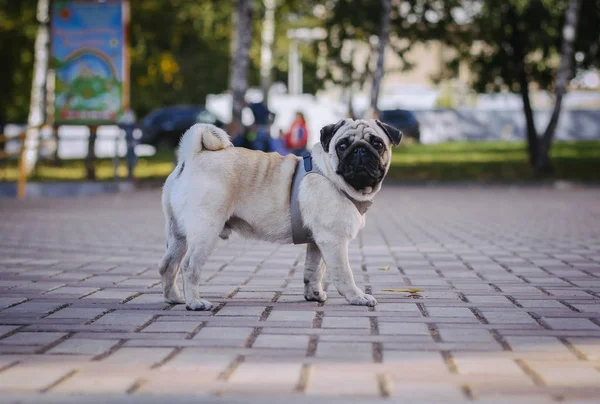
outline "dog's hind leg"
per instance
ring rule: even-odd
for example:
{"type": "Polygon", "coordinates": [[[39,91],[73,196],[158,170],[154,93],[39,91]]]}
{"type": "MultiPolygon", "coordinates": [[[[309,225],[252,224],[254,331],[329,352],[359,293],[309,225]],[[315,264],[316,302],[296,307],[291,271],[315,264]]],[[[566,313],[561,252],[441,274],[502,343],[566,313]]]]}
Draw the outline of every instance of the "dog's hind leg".
{"type": "Polygon", "coordinates": [[[185,302],[183,297],[177,286],[177,278],[179,270],[179,265],[185,254],[187,247],[186,239],[174,216],[171,206],[167,200],[163,200],[163,207],[165,215],[166,226],[165,226],[167,242],[166,252],[159,265],[159,272],[161,276],[164,298],[167,303],[177,304],[181,304],[185,302]]]}
{"type": "Polygon", "coordinates": [[[200,298],[199,286],[202,267],[215,246],[217,242],[224,225],[225,220],[219,223],[213,218],[207,218],[205,215],[201,223],[195,223],[195,227],[186,234],[188,247],[181,266],[184,283],[184,292],[186,307],[189,310],[210,310],[213,306],[209,301],[200,298]]]}
{"type": "Polygon", "coordinates": [[[168,242],[167,250],[159,266],[159,272],[162,278],[162,282],[164,298],[167,303],[178,304],[183,304],[185,301],[177,285],[177,278],[179,270],[179,265],[186,251],[186,245],[185,238],[171,238],[168,242]]]}
{"type": "Polygon", "coordinates": [[[307,301],[315,301],[322,302],[326,301],[327,297],[326,293],[323,289],[322,284],[322,280],[326,270],[326,267],[322,259],[322,255],[320,249],[316,244],[311,242],[307,246],[304,274],[304,283],[305,287],[304,296],[307,301]]]}

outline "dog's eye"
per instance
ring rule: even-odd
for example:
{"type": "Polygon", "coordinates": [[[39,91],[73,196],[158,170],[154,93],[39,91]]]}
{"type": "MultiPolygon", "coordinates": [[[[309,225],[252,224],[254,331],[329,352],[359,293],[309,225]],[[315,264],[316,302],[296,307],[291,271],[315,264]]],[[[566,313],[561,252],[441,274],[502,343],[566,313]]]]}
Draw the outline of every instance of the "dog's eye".
{"type": "Polygon", "coordinates": [[[382,150],[384,146],[383,141],[382,143],[379,139],[375,139],[372,143],[373,147],[377,150],[382,150]]]}
{"type": "Polygon", "coordinates": [[[344,152],[347,148],[348,147],[347,143],[343,142],[341,143],[340,143],[336,146],[336,150],[340,152],[344,152]]]}

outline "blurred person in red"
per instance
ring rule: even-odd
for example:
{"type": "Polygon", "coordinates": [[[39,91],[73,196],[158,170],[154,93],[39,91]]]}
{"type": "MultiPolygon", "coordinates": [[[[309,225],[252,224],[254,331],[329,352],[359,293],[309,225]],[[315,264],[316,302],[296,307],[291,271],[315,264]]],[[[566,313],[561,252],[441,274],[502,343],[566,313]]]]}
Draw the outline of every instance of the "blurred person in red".
{"type": "Polygon", "coordinates": [[[308,129],[307,131],[306,121],[302,112],[297,112],[295,119],[292,124],[288,132],[284,136],[285,145],[289,152],[294,154],[300,156],[305,152],[308,140],[308,129]]]}

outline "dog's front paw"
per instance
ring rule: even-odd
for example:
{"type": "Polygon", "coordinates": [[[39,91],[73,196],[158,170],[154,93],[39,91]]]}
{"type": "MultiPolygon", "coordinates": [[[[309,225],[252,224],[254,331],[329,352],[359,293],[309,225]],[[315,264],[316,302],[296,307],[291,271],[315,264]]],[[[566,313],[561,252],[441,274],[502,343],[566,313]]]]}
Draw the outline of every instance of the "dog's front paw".
{"type": "Polygon", "coordinates": [[[309,285],[306,285],[305,289],[304,296],[307,301],[311,301],[324,302],[327,300],[327,296],[326,292],[321,289],[323,288],[318,288],[318,289],[310,287],[309,285]]]}
{"type": "Polygon", "coordinates": [[[347,300],[351,305],[366,306],[372,307],[376,305],[377,303],[376,299],[373,296],[368,294],[363,293],[361,294],[349,296],[345,296],[347,300]]]}
{"type": "Polygon", "coordinates": [[[201,299],[195,299],[190,302],[186,302],[186,309],[190,311],[206,311],[211,310],[213,306],[212,303],[207,300],[201,299]]]}

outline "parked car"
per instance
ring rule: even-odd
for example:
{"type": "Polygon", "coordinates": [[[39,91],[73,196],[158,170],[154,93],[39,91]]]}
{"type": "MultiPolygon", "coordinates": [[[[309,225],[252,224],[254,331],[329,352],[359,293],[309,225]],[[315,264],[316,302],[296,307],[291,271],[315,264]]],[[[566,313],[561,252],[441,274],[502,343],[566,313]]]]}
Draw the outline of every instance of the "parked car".
{"type": "Polygon", "coordinates": [[[155,109],[142,119],[140,126],[142,133],[140,140],[140,144],[148,144],[160,149],[170,150],[176,148],[181,137],[184,132],[195,123],[209,123],[217,126],[222,127],[223,123],[212,113],[203,106],[183,105],[176,105],[155,109]]]}
{"type": "Polygon", "coordinates": [[[411,111],[399,109],[393,110],[385,110],[380,112],[380,121],[393,126],[401,130],[403,134],[414,139],[415,141],[420,142],[420,132],[419,123],[415,115],[411,111]]]}

